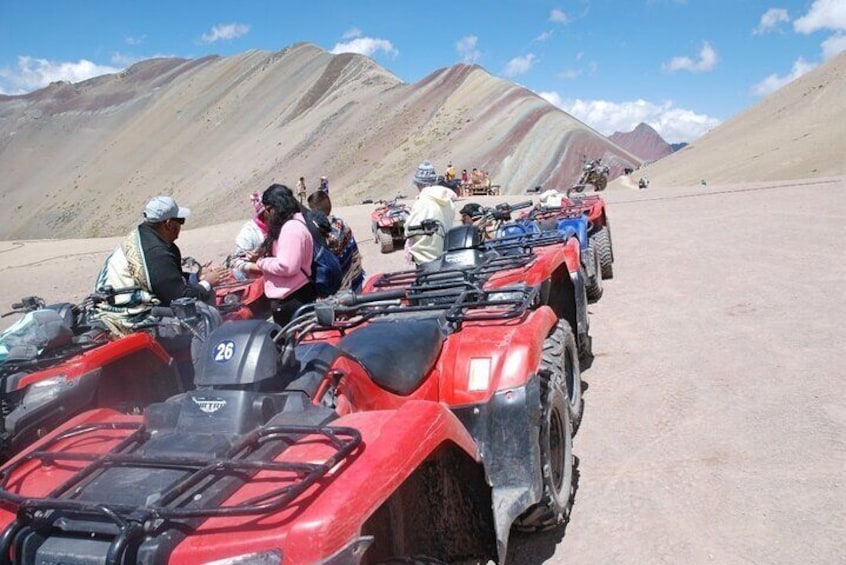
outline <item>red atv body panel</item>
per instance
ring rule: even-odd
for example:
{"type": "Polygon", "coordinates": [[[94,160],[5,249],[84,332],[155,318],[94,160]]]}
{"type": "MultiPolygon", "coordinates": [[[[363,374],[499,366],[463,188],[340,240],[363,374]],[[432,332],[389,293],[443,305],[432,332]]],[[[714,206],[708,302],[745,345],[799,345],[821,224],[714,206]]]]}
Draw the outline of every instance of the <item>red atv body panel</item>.
{"type": "MultiPolygon", "coordinates": [[[[453,414],[440,403],[409,401],[397,410],[364,412],[344,416],[332,422],[331,427],[349,427],[358,430],[362,439],[360,448],[277,513],[254,516],[213,517],[206,520],[170,552],[168,563],[186,565],[206,563],[213,560],[265,551],[281,550],[285,564],[318,563],[359,541],[363,522],[418,468],[441,446],[451,445],[463,452],[468,459],[479,463],[479,456],[472,438],[453,414]]],[[[43,498],[86,466],[88,461],[47,466],[35,462],[23,464],[7,484],[15,494],[32,498],[43,498]]],[[[72,454],[106,453],[131,433],[125,429],[104,429],[62,440],[51,451],[72,454]]],[[[258,497],[283,484],[296,482],[296,477],[269,470],[260,472],[221,505],[228,506],[258,497]]],[[[275,459],[292,463],[308,463],[323,460],[331,449],[318,438],[298,442],[275,459]]],[[[141,418],[122,415],[114,411],[102,409],[83,413],[33,446],[41,446],[72,426],[98,422],[141,424],[141,418]]],[[[0,530],[5,530],[17,515],[10,507],[0,503],[0,530]]]]}
{"type": "Polygon", "coordinates": [[[383,389],[367,375],[359,363],[345,357],[338,358],[327,374],[343,375],[337,387],[337,411],[342,414],[354,412],[398,408],[412,400],[425,400],[443,403],[451,407],[488,402],[497,391],[523,386],[539,365],[543,342],[557,322],[557,317],[551,308],[544,306],[528,313],[525,319],[515,319],[494,323],[469,322],[464,324],[461,331],[449,335],[443,345],[437,360],[418,388],[408,395],[399,395],[383,389]],[[471,365],[477,368],[471,373],[471,365]]]}
{"type": "Polygon", "coordinates": [[[265,319],[270,316],[270,302],[264,292],[264,280],[263,275],[255,278],[218,285],[215,289],[215,303],[224,321],[233,320],[256,319],[260,318],[265,319]]]}
{"type": "Polygon", "coordinates": [[[153,337],[143,332],[138,332],[119,339],[107,342],[100,346],[82,353],[63,362],[45,369],[27,374],[18,381],[16,390],[20,390],[31,384],[59,375],[65,375],[66,380],[70,380],[143,350],[149,350],[166,365],[170,363],[171,357],[153,337]]]}

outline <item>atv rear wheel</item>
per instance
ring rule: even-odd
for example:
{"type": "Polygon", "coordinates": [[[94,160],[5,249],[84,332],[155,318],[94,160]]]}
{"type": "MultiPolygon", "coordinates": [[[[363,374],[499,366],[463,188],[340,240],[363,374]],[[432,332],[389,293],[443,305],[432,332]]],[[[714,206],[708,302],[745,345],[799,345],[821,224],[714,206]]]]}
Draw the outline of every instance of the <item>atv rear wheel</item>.
{"type": "Polygon", "coordinates": [[[589,243],[588,252],[593,260],[595,271],[593,279],[588,278],[586,286],[586,294],[589,303],[595,303],[603,296],[603,286],[602,282],[603,276],[601,263],[601,259],[598,248],[597,243],[594,239],[589,239],[589,243]]]}
{"type": "MultiPolygon", "coordinates": [[[[560,362],[548,362],[545,347],[540,378],[542,405],[542,417],[540,433],[540,447],[543,494],[541,500],[523,513],[514,523],[515,528],[525,531],[533,531],[549,529],[565,522],[568,518],[573,499],[574,469],[572,449],[572,427],[567,394],[565,390],[565,379],[560,362]]],[[[575,348],[571,333],[570,344],[575,348]]],[[[559,332],[559,327],[550,338],[559,332]]]]}
{"type": "Polygon", "coordinates": [[[595,183],[595,191],[604,191],[607,186],[608,181],[607,176],[603,174],[598,176],[595,183]]]}
{"type": "Polygon", "coordinates": [[[607,225],[596,231],[590,239],[595,241],[598,249],[603,279],[613,279],[613,252],[611,240],[610,230],[607,225]]]}
{"type": "Polygon", "coordinates": [[[391,253],[394,249],[394,240],[392,235],[390,231],[383,229],[379,229],[376,233],[376,239],[380,246],[381,253],[391,253]]]}

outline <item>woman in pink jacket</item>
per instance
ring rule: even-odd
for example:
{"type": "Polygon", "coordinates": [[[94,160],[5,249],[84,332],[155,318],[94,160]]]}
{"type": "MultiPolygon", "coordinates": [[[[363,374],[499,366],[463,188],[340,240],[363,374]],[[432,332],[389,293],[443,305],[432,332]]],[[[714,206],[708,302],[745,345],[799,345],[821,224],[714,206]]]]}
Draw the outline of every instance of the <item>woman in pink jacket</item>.
{"type": "Polygon", "coordinates": [[[314,286],[310,279],[314,243],[296,198],[292,191],[286,186],[274,183],[263,192],[261,201],[268,212],[268,234],[259,249],[260,258],[255,261],[255,265],[260,269],[265,279],[264,288],[266,296],[270,299],[274,322],[283,326],[290,320],[297,309],[301,306],[315,301],[316,295],[314,286]]]}

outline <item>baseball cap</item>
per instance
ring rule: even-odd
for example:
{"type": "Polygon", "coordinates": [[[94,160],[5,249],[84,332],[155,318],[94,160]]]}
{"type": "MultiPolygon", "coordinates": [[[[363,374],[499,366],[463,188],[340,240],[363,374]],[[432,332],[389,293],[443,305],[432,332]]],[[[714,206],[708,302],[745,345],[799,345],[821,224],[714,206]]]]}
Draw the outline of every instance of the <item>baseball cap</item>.
{"type": "Polygon", "coordinates": [[[144,218],[150,222],[162,222],[169,219],[178,218],[187,218],[190,214],[190,209],[179,207],[173,198],[168,196],[157,196],[148,202],[144,210],[144,218]]]}

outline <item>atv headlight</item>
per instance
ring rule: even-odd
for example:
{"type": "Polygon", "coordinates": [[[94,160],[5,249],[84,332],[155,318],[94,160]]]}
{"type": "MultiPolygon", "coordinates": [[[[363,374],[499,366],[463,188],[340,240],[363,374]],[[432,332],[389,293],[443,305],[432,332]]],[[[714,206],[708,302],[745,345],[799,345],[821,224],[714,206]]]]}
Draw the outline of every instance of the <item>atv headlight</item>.
{"type": "Polygon", "coordinates": [[[28,409],[32,409],[52,401],[59,397],[64,390],[73,385],[68,381],[65,374],[61,374],[32,384],[28,387],[23,399],[22,405],[28,409]]]}
{"type": "Polygon", "coordinates": [[[488,390],[491,376],[491,358],[471,358],[469,366],[468,391],[484,391],[488,390]]]}
{"type": "Polygon", "coordinates": [[[269,550],[240,555],[213,561],[207,562],[204,565],[281,565],[283,556],[281,549],[269,550]]]}

